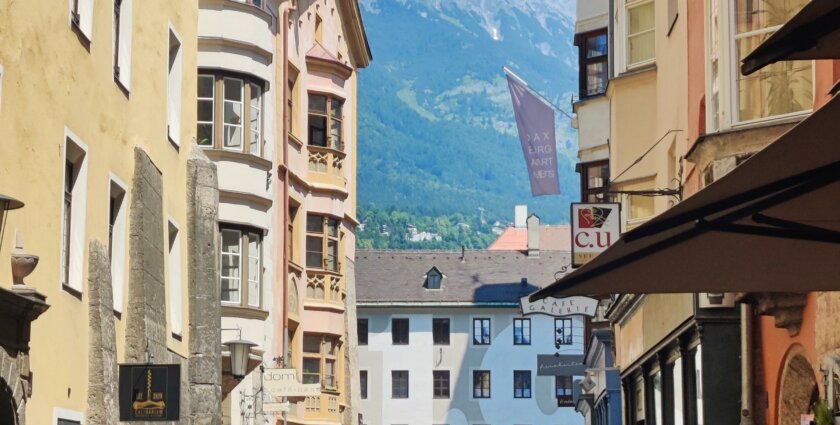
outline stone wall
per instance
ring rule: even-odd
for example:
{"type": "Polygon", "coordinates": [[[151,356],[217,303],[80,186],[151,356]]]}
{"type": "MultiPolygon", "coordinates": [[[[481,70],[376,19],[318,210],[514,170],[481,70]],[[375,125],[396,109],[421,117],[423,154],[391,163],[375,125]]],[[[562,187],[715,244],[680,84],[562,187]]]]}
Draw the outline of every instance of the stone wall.
{"type": "Polygon", "coordinates": [[[25,416],[26,400],[29,395],[27,389],[26,381],[21,376],[24,370],[27,370],[26,374],[28,375],[28,355],[21,352],[14,352],[10,353],[0,346],[0,391],[7,391],[13,400],[16,412],[18,423],[13,425],[26,425],[25,416]]]}
{"type": "MultiPolygon", "coordinates": [[[[181,424],[221,425],[221,347],[219,339],[220,317],[217,253],[217,225],[218,193],[215,166],[195,147],[187,167],[188,177],[186,196],[188,205],[189,307],[189,360],[167,349],[166,294],[164,260],[165,251],[162,188],[163,176],[145,152],[139,147],[135,149],[135,174],[132,183],[129,232],[129,283],[126,316],[125,363],[181,364],[181,424]]],[[[118,424],[118,367],[110,263],[106,245],[94,240],[90,243],[89,264],[89,312],[90,343],[87,424],[118,424]]]]}
{"type": "Polygon", "coordinates": [[[116,338],[110,265],[108,250],[104,244],[96,240],[91,240],[89,249],[88,282],[89,332],[88,404],[86,423],[91,424],[116,425],[118,421],[119,409],[118,404],[118,366],[116,350],[116,338]]]}
{"type": "Polygon", "coordinates": [[[189,314],[189,373],[190,423],[198,425],[221,425],[221,343],[220,336],[221,322],[218,256],[218,187],[216,167],[197,146],[193,145],[187,167],[188,246],[189,314]]]}

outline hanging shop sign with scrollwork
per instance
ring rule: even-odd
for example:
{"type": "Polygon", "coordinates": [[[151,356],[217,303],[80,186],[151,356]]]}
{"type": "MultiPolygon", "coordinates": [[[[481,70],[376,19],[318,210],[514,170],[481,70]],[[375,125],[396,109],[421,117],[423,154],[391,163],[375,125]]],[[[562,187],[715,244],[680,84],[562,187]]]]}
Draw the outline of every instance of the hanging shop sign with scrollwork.
{"type": "Polygon", "coordinates": [[[132,364],[119,365],[119,399],[120,421],[171,421],[180,419],[180,365],[132,364]]]}

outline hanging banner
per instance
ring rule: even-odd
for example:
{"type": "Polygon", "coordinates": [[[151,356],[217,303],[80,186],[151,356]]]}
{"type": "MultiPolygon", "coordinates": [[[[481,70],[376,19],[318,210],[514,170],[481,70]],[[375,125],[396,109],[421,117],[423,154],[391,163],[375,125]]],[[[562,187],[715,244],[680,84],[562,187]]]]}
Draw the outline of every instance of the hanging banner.
{"type": "Polygon", "coordinates": [[[556,155],[555,124],[554,109],[536,96],[517,80],[507,74],[507,78],[521,144],[529,173],[532,195],[535,196],[560,194],[556,155]]]}
{"type": "Polygon", "coordinates": [[[291,397],[318,396],[321,392],[321,388],[320,384],[303,384],[297,381],[297,374],[295,369],[266,368],[263,373],[263,389],[275,397],[291,397]]]}
{"type": "Polygon", "coordinates": [[[586,368],[583,355],[538,355],[537,362],[537,376],[580,376],[584,375],[586,368]]]}
{"type": "Polygon", "coordinates": [[[542,314],[557,317],[580,315],[594,317],[598,306],[598,300],[592,298],[580,296],[561,298],[547,297],[533,302],[529,301],[529,296],[525,296],[520,299],[521,310],[523,315],[542,314]]]}
{"type": "Polygon", "coordinates": [[[593,259],[619,239],[620,235],[620,204],[614,203],[572,203],[571,207],[572,251],[572,267],[578,267],[593,259]]]}
{"type": "Polygon", "coordinates": [[[119,365],[119,409],[120,421],[126,422],[135,421],[176,421],[180,419],[180,365],[125,364],[127,365],[119,365]]]}

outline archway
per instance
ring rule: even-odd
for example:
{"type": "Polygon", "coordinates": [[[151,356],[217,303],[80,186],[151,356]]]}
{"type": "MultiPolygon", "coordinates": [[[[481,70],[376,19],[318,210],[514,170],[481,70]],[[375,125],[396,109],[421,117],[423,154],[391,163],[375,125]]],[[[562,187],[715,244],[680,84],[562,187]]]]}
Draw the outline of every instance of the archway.
{"type": "Polygon", "coordinates": [[[799,349],[789,353],[783,369],[779,387],[779,395],[778,399],[779,407],[779,425],[799,425],[801,421],[801,415],[809,413],[813,405],[819,398],[819,392],[814,371],[808,360],[799,349]]]}
{"type": "Polygon", "coordinates": [[[16,405],[12,390],[3,379],[0,379],[0,424],[6,424],[15,425],[19,423],[16,412],[16,405]]]}

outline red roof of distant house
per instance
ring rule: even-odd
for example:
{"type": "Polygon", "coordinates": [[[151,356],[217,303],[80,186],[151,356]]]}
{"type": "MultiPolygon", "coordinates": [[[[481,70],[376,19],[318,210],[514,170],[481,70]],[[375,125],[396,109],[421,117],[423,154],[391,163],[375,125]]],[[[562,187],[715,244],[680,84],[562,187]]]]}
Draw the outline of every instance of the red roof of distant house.
{"type": "MultiPolygon", "coordinates": [[[[571,251],[571,233],[569,225],[564,226],[540,226],[540,238],[539,249],[547,251],[571,251]]],[[[527,228],[517,228],[510,226],[486,249],[491,250],[508,250],[527,251],[527,228]]]]}

